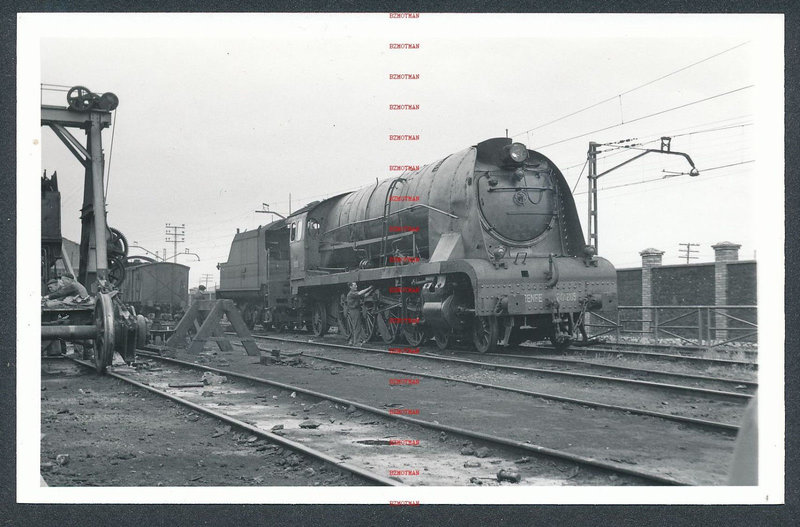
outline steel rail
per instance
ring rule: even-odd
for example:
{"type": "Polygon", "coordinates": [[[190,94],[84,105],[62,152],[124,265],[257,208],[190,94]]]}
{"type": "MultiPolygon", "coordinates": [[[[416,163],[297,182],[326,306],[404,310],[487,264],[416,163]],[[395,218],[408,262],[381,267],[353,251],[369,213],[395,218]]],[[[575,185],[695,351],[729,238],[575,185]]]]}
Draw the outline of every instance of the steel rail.
{"type": "MultiPolygon", "coordinates": [[[[684,350],[687,351],[706,351],[708,347],[684,345],[686,346],[679,346],[668,344],[652,343],[648,344],[625,342],[595,342],[591,345],[610,346],[618,346],[660,349],[660,348],[684,350]]],[[[727,350],[733,352],[739,352],[744,354],[757,355],[758,350],[742,349],[737,350],[727,350]]],[[[574,348],[581,348],[584,346],[580,343],[576,343],[574,348]]]]}
{"type": "MultiPolygon", "coordinates": [[[[729,359],[721,359],[663,353],[642,351],[631,351],[608,348],[589,348],[578,346],[571,347],[569,352],[615,354],[632,355],[650,357],[659,359],[676,360],[681,360],[698,363],[705,363],[710,365],[729,366],[740,366],[749,368],[758,369],[758,365],[756,362],[744,361],[737,361],[729,359]]],[[[516,348],[520,350],[544,350],[553,352],[557,352],[552,346],[527,346],[523,345],[516,348]]]]}
{"type": "Polygon", "coordinates": [[[637,470],[617,465],[593,458],[554,449],[530,443],[526,443],[485,433],[442,424],[391,413],[385,410],[358,402],[300,387],[280,382],[222,369],[158,355],[145,350],[137,350],[137,352],[147,357],[196,369],[213,372],[225,375],[300,393],[354,407],[376,415],[409,423],[438,431],[443,431],[506,446],[512,447],[542,455],[565,460],[575,463],[594,467],[613,472],[629,475],[665,485],[678,485],[682,486],[693,485],[670,477],[637,470]]]}
{"type": "MultiPolygon", "coordinates": [[[[757,388],[759,383],[740,379],[731,379],[692,374],[637,368],[584,361],[572,359],[543,357],[500,353],[496,353],[492,355],[498,357],[518,358],[526,360],[542,362],[551,362],[569,364],[584,365],[591,368],[615,370],[634,373],[640,373],[646,375],[659,375],[671,377],[705,381],[738,384],[744,385],[751,388],[757,388]]],[[[466,351],[460,353],[465,353],[473,355],[482,355],[477,352],[466,351]]]]}
{"type": "Polygon", "coordinates": [[[731,424],[688,417],[622,406],[555,395],[488,383],[413,371],[404,370],[396,368],[388,368],[303,353],[303,356],[325,361],[370,369],[447,381],[456,382],[527,395],[551,400],[617,411],[621,411],[633,414],[649,416],[695,425],[727,432],[738,432],[740,426],[731,424]]]}
{"type": "MultiPolygon", "coordinates": [[[[674,391],[680,391],[690,393],[694,395],[700,394],[718,397],[724,397],[749,401],[753,395],[733,392],[722,391],[678,385],[631,379],[605,376],[574,372],[569,372],[523,366],[516,366],[454,358],[444,357],[436,355],[408,354],[406,356],[415,358],[450,362],[475,365],[483,367],[509,370],[586,379],[622,384],[637,385],[674,391]]],[[[371,348],[313,341],[304,341],[279,337],[259,335],[251,335],[257,339],[271,340],[296,344],[311,344],[326,347],[386,354],[390,354],[389,350],[383,350],[371,348]]]]}
{"type": "MultiPolygon", "coordinates": [[[[386,486],[404,486],[399,481],[376,474],[357,466],[342,461],[322,452],[255,426],[225,414],[213,410],[145,384],[141,383],[126,376],[109,371],[105,374],[107,375],[168,399],[236,427],[244,429],[253,434],[275,443],[331,464],[364,478],[386,486]]],[[[94,365],[84,361],[70,357],[71,360],[94,371],[94,365]]]]}

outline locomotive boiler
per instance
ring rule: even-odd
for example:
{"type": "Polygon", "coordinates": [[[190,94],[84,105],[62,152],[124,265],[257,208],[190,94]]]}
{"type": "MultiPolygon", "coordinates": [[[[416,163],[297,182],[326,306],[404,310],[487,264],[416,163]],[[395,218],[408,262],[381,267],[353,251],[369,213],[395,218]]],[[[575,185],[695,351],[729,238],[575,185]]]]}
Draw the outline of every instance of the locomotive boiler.
{"type": "Polygon", "coordinates": [[[362,307],[368,335],[378,336],[387,343],[397,342],[401,335],[414,347],[431,336],[442,349],[455,339],[470,340],[481,353],[529,339],[550,339],[559,347],[567,346],[581,327],[586,311],[614,308],[616,301],[616,272],[610,263],[585,244],[572,194],[558,168],[545,156],[507,138],[494,138],[421,167],[413,167],[396,177],[304,207],[284,220],[281,229],[289,239],[288,264],[289,297],[317,335],[325,334],[334,323],[347,334],[342,303],[350,282],[376,286],[362,307]]]}

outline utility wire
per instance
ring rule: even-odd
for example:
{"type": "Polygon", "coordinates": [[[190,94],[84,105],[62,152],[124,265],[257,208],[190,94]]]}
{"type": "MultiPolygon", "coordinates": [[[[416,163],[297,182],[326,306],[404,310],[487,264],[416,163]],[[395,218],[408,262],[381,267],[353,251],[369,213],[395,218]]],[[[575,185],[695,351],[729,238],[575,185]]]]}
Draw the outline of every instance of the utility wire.
{"type": "MultiPolygon", "coordinates": [[[[670,177],[673,177],[678,174],[670,176],[665,176],[621,184],[599,188],[598,191],[603,190],[607,190],[638,185],[654,182],[661,181],[670,177]]],[[[755,160],[749,160],[740,162],[717,166],[708,168],[700,169],[699,168],[700,174],[716,170],[755,162],[755,160]]],[[[574,195],[588,194],[588,191],[581,191],[583,192],[574,193],[574,195]]]]}
{"type": "Polygon", "coordinates": [[[537,130],[559,121],[573,116],[603,104],[619,98],[621,103],[621,97],[659,81],[712,59],[741,47],[751,42],[747,41],[683,67],[640,85],[605,99],[586,107],[519,133],[510,136],[514,137],[537,130]]]}
{"type": "Polygon", "coordinates": [[[573,187],[572,192],[574,196],[575,192],[575,191],[581,179],[581,177],[587,165],[589,160],[587,155],[587,158],[583,165],[583,167],[573,187]]]}
{"type": "Polygon", "coordinates": [[[687,103],[635,118],[623,123],[619,123],[591,131],[568,138],[544,145],[536,146],[537,150],[560,144],[590,135],[608,130],[635,122],[639,121],[698,104],[721,97],[754,87],[756,85],[752,84],[732,90],[687,103]]]}
{"type": "Polygon", "coordinates": [[[108,165],[106,173],[106,178],[104,200],[108,199],[107,198],[108,191],[110,179],[110,172],[113,150],[114,139],[116,127],[116,120],[118,109],[114,109],[114,115],[112,125],[112,133],[109,151],[108,165]]]}

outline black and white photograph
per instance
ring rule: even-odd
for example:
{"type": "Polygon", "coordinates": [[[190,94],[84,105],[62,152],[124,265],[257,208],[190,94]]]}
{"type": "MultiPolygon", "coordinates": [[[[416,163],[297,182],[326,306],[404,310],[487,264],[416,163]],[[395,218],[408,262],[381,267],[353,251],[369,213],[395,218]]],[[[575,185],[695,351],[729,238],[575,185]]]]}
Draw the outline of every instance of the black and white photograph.
{"type": "Polygon", "coordinates": [[[411,507],[429,504],[776,504],[784,501],[784,20],[781,14],[462,14],[387,12],[383,13],[25,13],[17,15],[17,498],[25,503],[361,503],[411,507]]]}

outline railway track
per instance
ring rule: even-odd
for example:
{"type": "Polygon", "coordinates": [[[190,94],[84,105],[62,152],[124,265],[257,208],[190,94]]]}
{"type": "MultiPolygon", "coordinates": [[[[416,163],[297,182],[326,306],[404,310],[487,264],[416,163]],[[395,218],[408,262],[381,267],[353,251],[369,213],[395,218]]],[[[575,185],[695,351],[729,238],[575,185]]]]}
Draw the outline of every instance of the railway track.
{"type": "Polygon", "coordinates": [[[479,382],[433,374],[396,368],[388,368],[316,355],[310,354],[304,354],[308,357],[333,363],[366,368],[381,371],[397,373],[410,376],[436,379],[451,382],[456,382],[516,393],[557,401],[604,409],[619,411],[637,415],[644,415],[697,426],[729,433],[736,433],[740,428],[736,425],[659,412],[651,411],[635,408],[555,395],[483,382],[479,382]]]}
{"type": "MultiPolygon", "coordinates": [[[[738,360],[715,357],[706,357],[676,353],[665,353],[657,351],[629,350],[620,349],[614,344],[606,344],[613,347],[574,346],[569,349],[570,353],[589,353],[643,357],[668,361],[683,362],[690,364],[709,366],[735,366],[747,369],[758,370],[757,352],[745,351],[744,353],[751,356],[754,360],[738,360]]],[[[555,353],[556,351],[552,346],[540,345],[520,345],[517,350],[541,350],[555,353]]],[[[674,346],[663,346],[668,349],[675,350],[674,346]]],[[[695,351],[704,351],[698,347],[695,351]]],[[[648,344],[644,349],[652,347],[648,344]]],[[[629,344],[626,346],[635,346],[629,344]]]]}
{"type": "MultiPolygon", "coordinates": [[[[403,484],[398,481],[333,457],[326,453],[260,428],[224,413],[167,392],[113,371],[107,371],[106,375],[177,403],[214,418],[229,425],[245,430],[256,436],[311,457],[331,464],[338,468],[378,485],[387,486],[397,486],[403,484]]],[[[75,358],[70,357],[71,360],[80,365],[94,371],[95,367],[93,363],[75,358]]]]}
{"type": "MultiPolygon", "coordinates": [[[[730,391],[740,385],[747,387],[752,390],[756,388],[756,383],[719,378],[705,378],[724,386],[728,386],[728,390],[722,390],[643,380],[586,373],[498,363],[443,356],[435,354],[426,353],[405,355],[414,359],[431,360],[470,365],[485,368],[492,368],[499,370],[513,371],[599,381],[615,384],[640,386],[695,395],[709,396],[717,398],[746,402],[752,398],[752,394],[730,391]]],[[[391,354],[388,350],[361,346],[355,346],[333,343],[314,341],[306,341],[273,336],[254,334],[253,338],[297,344],[311,344],[329,348],[355,350],[372,353],[391,354]]],[[[629,372],[635,371],[642,375],[657,375],[663,373],[644,370],[628,369],[629,372]]],[[[682,376],[682,374],[670,374],[662,375],[673,376],[682,376]]],[[[693,376],[689,376],[694,381],[698,380],[693,376]]],[[[610,369],[603,364],[602,368],[610,369]]]]}
{"type": "MultiPolygon", "coordinates": [[[[660,377],[691,382],[702,382],[719,385],[729,390],[739,389],[743,386],[752,391],[758,388],[758,383],[745,379],[711,376],[660,370],[630,367],[559,357],[546,357],[505,353],[497,353],[492,355],[492,359],[519,359],[526,362],[547,363],[558,365],[584,367],[590,369],[612,371],[643,377],[660,377]]],[[[465,351],[458,351],[459,354],[486,356],[476,352],[465,351]]]]}
{"type": "MultiPolygon", "coordinates": [[[[606,474],[611,473],[634,478],[640,483],[663,485],[688,485],[692,483],[654,473],[569,452],[537,445],[479,431],[467,429],[407,416],[394,414],[387,410],[359,402],[285,383],[245,374],[238,372],[161,356],[145,349],[136,352],[146,358],[184,367],[218,374],[305,395],[320,401],[328,401],[365,412],[381,418],[397,421],[437,432],[459,436],[490,445],[496,448],[507,448],[519,454],[542,456],[577,465],[585,469],[598,470],[606,474]]],[[[607,484],[608,479],[604,479],[602,484],[607,484]]],[[[565,470],[569,473],[575,471],[565,470]]]]}
{"type": "MultiPolygon", "coordinates": [[[[700,346],[653,343],[647,344],[643,343],[621,342],[607,342],[600,341],[589,344],[591,346],[604,346],[623,347],[645,349],[652,349],[656,350],[661,349],[673,350],[689,352],[707,352],[708,348],[700,346]]],[[[717,348],[717,353],[721,354],[730,353],[739,353],[754,357],[758,356],[758,350],[741,348],[732,349],[730,348],[717,348]]],[[[579,348],[583,346],[580,342],[574,347],[579,348]]]]}

